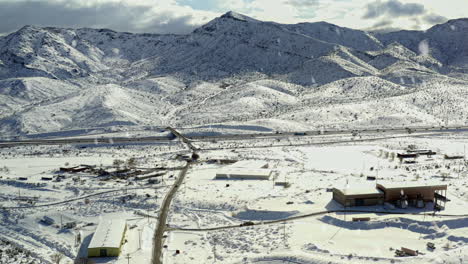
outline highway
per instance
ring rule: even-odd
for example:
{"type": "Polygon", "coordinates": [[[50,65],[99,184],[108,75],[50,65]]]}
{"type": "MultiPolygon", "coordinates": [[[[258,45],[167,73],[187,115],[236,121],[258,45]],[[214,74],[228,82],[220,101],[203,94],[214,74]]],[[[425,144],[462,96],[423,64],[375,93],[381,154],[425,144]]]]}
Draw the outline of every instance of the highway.
{"type": "Polygon", "coordinates": [[[102,138],[73,138],[51,139],[43,139],[27,140],[5,141],[0,141],[0,147],[10,147],[26,145],[55,145],[78,144],[96,144],[94,145],[103,144],[115,144],[138,143],[150,143],[161,142],[168,143],[173,142],[171,138],[159,136],[155,136],[153,137],[144,137],[132,138],[128,137],[102,138]]]}
{"type": "Polygon", "coordinates": [[[444,133],[459,132],[463,131],[468,132],[468,126],[464,125],[460,125],[458,126],[442,127],[430,126],[406,127],[385,128],[387,127],[378,128],[362,129],[332,130],[318,130],[302,131],[282,132],[280,131],[268,133],[235,134],[234,134],[203,136],[188,136],[189,139],[194,140],[201,140],[199,141],[212,140],[238,139],[240,140],[271,137],[275,138],[297,136],[313,136],[336,135],[349,135],[372,134],[378,134],[387,133],[396,134],[407,133],[407,134],[428,132],[426,133],[437,132],[444,133]]]}
{"type": "Polygon", "coordinates": [[[430,132],[426,133],[417,133],[409,135],[407,134],[401,134],[397,135],[393,134],[389,134],[386,136],[371,137],[344,139],[336,140],[338,139],[324,139],[320,141],[313,142],[297,143],[274,144],[258,145],[241,145],[227,146],[213,147],[203,148],[199,150],[201,151],[225,150],[230,149],[246,149],[267,148],[290,147],[294,147],[309,146],[318,145],[320,146],[325,145],[344,144],[348,143],[367,142],[377,141],[391,139],[412,137],[431,136],[444,134],[441,132],[435,132],[431,133],[430,132]]]}
{"type": "Polygon", "coordinates": [[[260,133],[238,134],[213,135],[199,136],[185,136],[170,127],[165,128],[171,132],[173,136],[127,137],[120,137],[80,138],[75,137],[71,138],[51,139],[18,140],[12,141],[0,141],[0,147],[12,147],[26,145],[55,145],[78,144],[126,144],[131,143],[135,144],[144,143],[172,143],[174,138],[179,137],[194,153],[200,150],[190,142],[194,141],[233,140],[244,140],[262,138],[304,137],[308,137],[332,135],[349,135],[372,134],[402,134],[425,133],[443,133],[468,132],[468,126],[464,125],[459,126],[441,127],[430,126],[408,127],[383,128],[361,129],[335,130],[316,130],[304,131],[260,133]]]}

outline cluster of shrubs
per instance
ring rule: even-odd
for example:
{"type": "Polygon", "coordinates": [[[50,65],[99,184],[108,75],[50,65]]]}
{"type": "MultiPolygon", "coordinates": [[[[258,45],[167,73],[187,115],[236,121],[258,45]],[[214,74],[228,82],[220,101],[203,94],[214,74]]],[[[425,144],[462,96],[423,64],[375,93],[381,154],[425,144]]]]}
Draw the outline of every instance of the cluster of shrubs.
{"type": "Polygon", "coordinates": [[[33,264],[40,263],[40,260],[38,260],[33,256],[32,256],[30,252],[19,247],[8,241],[0,239],[0,263],[4,263],[33,264]]]}

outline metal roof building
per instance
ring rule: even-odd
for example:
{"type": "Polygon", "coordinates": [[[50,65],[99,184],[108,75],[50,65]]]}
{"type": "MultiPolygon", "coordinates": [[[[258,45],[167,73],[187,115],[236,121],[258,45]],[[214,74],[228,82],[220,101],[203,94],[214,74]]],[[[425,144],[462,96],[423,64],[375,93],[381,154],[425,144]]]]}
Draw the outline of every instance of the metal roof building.
{"type": "Polygon", "coordinates": [[[127,227],[125,220],[116,220],[102,220],[99,224],[96,230],[88,247],[88,257],[104,257],[119,256],[127,227]]]}

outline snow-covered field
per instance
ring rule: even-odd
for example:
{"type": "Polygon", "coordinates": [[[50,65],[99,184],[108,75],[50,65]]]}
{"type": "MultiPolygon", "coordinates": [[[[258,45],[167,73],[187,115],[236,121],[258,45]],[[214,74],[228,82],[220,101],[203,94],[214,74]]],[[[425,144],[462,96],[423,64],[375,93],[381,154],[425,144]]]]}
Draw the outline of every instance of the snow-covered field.
{"type": "MultiPolygon", "coordinates": [[[[323,145],[217,149],[223,142],[203,142],[203,146],[214,150],[200,151],[200,161],[192,166],[171,204],[163,253],[164,263],[278,263],[285,261],[298,263],[465,263],[468,259],[468,217],[464,216],[468,207],[468,190],[467,165],[464,160],[444,160],[443,154],[464,154],[468,136],[464,133],[395,138],[376,141],[323,145]],[[369,213],[332,213],[312,214],[329,210],[339,210],[343,207],[332,200],[331,187],[368,186],[376,183],[366,180],[367,176],[377,176],[377,181],[408,182],[443,182],[448,185],[449,202],[444,210],[434,215],[425,215],[433,210],[431,202],[423,209],[387,209],[382,206],[362,207],[369,213]],[[211,159],[249,160],[266,162],[273,171],[271,180],[229,180],[215,179],[216,172],[225,166],[236,166],[213,163],[211,159]],[[421,156],[412,164],[401,163],[394,155],[409,145],[435,150],[438,154],[429,158],[421,156]],[[405,247],[420,251],[418,257],[395,257],[395,249],[405,247]],[[371,212],[384,210],[416,213],[411,215],[389,215],[371,212]],[[371,217],[369,222],[352,222],[354,216],[371,217]],[[426,248],[426,242],[434,242],[436,249],[431,251],[426,248]],[[260,225],[240,227],[240,224],[251,221],[260,225]],[[288,187],[275,185],[275,182],[288,182],[288,187]]],[[[188,153],[183,144],[159,145],[144,145],[116,146],[97,145],[85,148],[71,146],[27,146],[2,149],[0,156],[0,181],[2,216],[0,238],[28,253],[15,253],[16,258],[2,254],[3,263],[22,263],[20,259],[37,259],[41,263],[51,262],[53,253],[63,254],[62,262],[67,263],[86,255],[86,246],[100,219],[117,217],[126,220],[131,229],[127,232],[121,256],[116,259],[93,259],[98,263],[127,263],[127,253],[133,263],[150,263],[157,214],[163,199],[184,162],[176,159],[176,153],[188,153]],[[123,160],[121,167],[135,166],[134,171],[162,167],[164,181],[151,182],[130,177],[113,177],[99,176],[92,172],[59,172],[59,167],[71,167],[85,164],[111,171],[117,170],[115,160],[123,160]],[[44,216],[53,218],[54,224],[41,223],[44,216]],[[75,221],[76,227],[64,228],[60,226],[75,221]],[[132,165],[127,164],[130,158],[134,158],[132,165]],[[41,178],[53,177],[50,181],[41,178]]],[[[294,143],[308,143],[307,137],[296,138],[294,143]]],[[[255,139],[242,142],[246,147],[255,145],[255,139]]]]}
{"type": "MultiPolygon", "coordinates": [[[[133,260],[142,263],[148,263],[151,257],[152,243],[157,214],[164,195],[172,183],[175,173],[171,168],[177,168],[182,163],[169,159],[182,149],[180,145],[170,146],[149,145],[136,147],[129,145],[125,146],[91,146],[86,148],[70,146],[59,147],[55,146],[5,148],[0,151],[0,194],[2,211],[1,238],[34,253],[41,263],[50,263],[52,255],[58,253],[63,255],[63,263],[71,263],[82,256],[86,257],[86,248],[99,221],[103,218],[122,218],[127,220],[128,226],[136,226],[127,232],[126,238],[129,242],[122,247],[122,254],[130,254],[133,260]],[[163,182],[160,176],[156,182],[150,183],[146,180],[126,180],[131,177],[120,177],[100,176],[93,172],[60,172],[59,167],[67,168],[82,165],[88,165],[112,172],[117,170],[114,160],[121,160],[120,171],[126,166],[130,158],[135,158],[132,171],[143,171],[162,166],[163,182]],[[40,222],[45,217],[53,218],[53,223],[40,222]],[[77,225],[68,229],[62,226],[72,222],[77,225]],[[140,231],[141,244],[137,243],[140,231]],[[141,150],[147,154],[141,156],[141,150]],[[82,237],[78,242],[77,236],[82,237]]],[[[124,258],[119,260],[114,263],[126,263],[124,258]]],[[[155,174],[152,172],[145,175],[155,174]]]]}

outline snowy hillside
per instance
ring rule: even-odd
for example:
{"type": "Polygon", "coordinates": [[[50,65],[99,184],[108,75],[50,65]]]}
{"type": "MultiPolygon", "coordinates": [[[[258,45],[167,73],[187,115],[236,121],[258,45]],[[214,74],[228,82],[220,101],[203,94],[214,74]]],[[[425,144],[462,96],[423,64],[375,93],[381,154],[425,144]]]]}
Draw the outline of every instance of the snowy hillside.
{"type": "Polygon", "coordinates": [[[424,31],[405,31],[377,34],[340,27],[324,22],[289,25],[259,21],[231,11],[185,35],[132,34],[103,29],[68,29],[27,26],[0,39],[0,130],[6,135],[43,132],[91,127],[123,125],[128,126],[192,126],[230,122],[243,122],[273,124],[282,119],[297,123],[297,127],[381,125],[442,124],[449,116],[452,123],[465,123],[467,99],[463,91],[468,81],[468,50],[465,44],[468,40],[468,19],[452,20],[424,31]],[[348,108],[355,112],[343,114],[348,108]],[[409,112],[403,115],[401,106],[409,112]]]}

